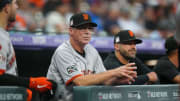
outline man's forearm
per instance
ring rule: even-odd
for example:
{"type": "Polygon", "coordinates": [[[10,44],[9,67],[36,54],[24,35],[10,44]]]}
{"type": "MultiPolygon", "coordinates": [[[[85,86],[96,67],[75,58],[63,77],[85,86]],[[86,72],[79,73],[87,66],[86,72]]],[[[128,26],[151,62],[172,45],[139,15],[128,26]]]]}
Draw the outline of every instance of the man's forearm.
{"type": "Polygon", "coordinates": [[[131,63],[117,68],[116,69],[108,70],[108,71],[97,74],[91,74],[89,75],[81,76],[73,80],[73,82],[75,85],[84,86],[92,85],[101,84],[106,84],[108,81],[108,84],[112,84],[110,83],[115,81],[109,79],[112,79],[113,77],[122,78],[120,79],[125,78],[127,81],[128,82],[134,81],[134,77],[137,77],[137,72],[133,70],[136,70],[137,68],[138,67],[133,67],[131,66],[135,64],[133,63],[131,63]]]}
{"type": "Polygon", "coordinates": [[[109,71],[97,74],[92,74],[81,76],[77,78],[73,81],[74,84],[78,86],[86,86],[90,85],[105,84],[110,84],[110,81],[107,81],[114,77],[114,73],[113,75],[114,71],[113,73],[112,70],[109,70],[109,71]]]}
{"type": "Polygon", "coordinates": [[[176,75],[173,79],[173,82],[180,84],[180,75],[176,75]]]}

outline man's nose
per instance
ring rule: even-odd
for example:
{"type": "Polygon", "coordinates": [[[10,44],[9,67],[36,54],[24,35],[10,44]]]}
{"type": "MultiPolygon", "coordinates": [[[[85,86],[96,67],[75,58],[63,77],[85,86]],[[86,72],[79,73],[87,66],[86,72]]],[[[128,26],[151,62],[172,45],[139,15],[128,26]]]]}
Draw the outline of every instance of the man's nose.
{"type": "Polygon", "coordinates": [[[136,48],[136,44],[132,43],[134,44],[131,44],[131,47],[136,48]]]}
{"type": "Polygon", "coordinates": [[[86,32],[89,34],[91,34],[91,30],[88,28],[84,29],[85,31],[86,32]]]}

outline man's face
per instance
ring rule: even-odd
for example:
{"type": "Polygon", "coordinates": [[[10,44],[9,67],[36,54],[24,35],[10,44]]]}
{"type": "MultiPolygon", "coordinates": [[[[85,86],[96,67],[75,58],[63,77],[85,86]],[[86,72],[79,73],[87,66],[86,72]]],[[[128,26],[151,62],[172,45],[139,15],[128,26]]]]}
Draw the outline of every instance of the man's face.
{"type": "Polygon", "coordinates": [[[129,60],[130,59],[132,59],[136,57],[136,46],[135,42],[128,42],[130,43],[127,43],[123,44],[125,43],[121,44],[123,43],[118,44],[120,54],[125,58],[129,60]]]}
{"type": "Polygon", "coordinates": [[[85,45],[88,44],[91,39],[91,36],[94,30],[94,29],[91,25],[87,24],[80,26],[76,28],[72,28],[71,26],[70,31],[70,35],[71,39],[72,39],[81,45],[85,45]]]}
{"type": "Polygon", "coordinates": [[[18,8],[17,1],[16,0],[12,0],[12,3],[9,4],[8,15],[8,21],[10,22],[14,22],[16,19],[16,9],[18,8]]]}

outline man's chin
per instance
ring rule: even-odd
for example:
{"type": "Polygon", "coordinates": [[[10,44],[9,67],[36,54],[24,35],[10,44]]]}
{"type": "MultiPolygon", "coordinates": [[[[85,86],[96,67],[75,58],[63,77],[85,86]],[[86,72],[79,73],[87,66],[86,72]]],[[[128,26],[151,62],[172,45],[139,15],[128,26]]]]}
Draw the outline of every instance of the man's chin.
{"type": "Polygon", "coordinates": [[[137,58],[136,57],[136,55],[131,55],[127,57],[128,59],[129,60],[137,58]]]}
{"type": "Polygon", "coordinates": [[[82,42],[85,44],[88,44],[89,42],[89,40],[87,40],[82,42]]]}
{"type": "Polygon", "coordinates": [[[133,59],[137,56],[134,55],[132,56],[129,57],[133,59]]]}

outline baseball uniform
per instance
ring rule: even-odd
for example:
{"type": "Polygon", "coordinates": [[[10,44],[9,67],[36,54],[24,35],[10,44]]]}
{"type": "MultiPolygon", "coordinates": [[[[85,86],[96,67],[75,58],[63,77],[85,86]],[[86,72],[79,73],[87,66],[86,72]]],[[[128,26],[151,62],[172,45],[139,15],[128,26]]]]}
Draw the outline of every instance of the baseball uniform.
{"type": "Polygon", "coordinates": [[[9,33],[4,30],[5,29],[0,28],[0,71],[3,72],[14,75],[17,75],[16,69],[17,69],[16,59],[14,50],[9,36],[9,33]]]}
{"type": "Polygon", "coordinates": [[[106,71],[105,67],[104,66],[100,56],[95,48],[89,44],[88,44],[84,47],[85,57],[82,56],[75,50],[74,49],[70,43],[70,41],[68,40],[58,47],[53,56],[52,59],[47,75],[48,78],[62,83],[67,85],[71,84],[74,79],[80,76],[93,73],[98,73],[106,71]]]}

